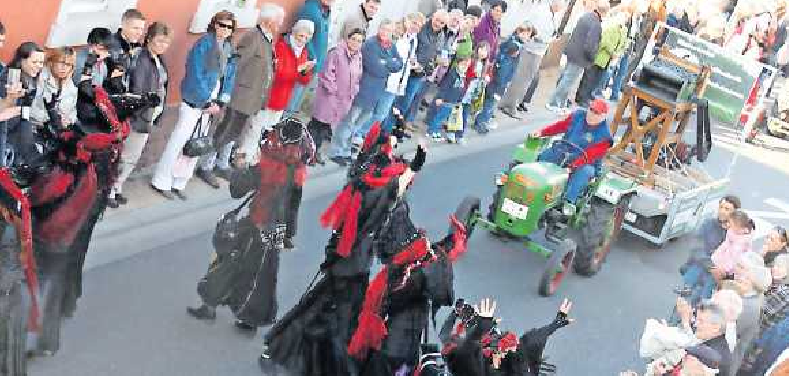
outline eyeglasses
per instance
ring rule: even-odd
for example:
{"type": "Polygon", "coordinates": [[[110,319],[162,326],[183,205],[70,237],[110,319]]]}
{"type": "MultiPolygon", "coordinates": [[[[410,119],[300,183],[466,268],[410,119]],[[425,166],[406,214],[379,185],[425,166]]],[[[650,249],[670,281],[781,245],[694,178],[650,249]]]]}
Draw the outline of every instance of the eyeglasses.
{"type": "Polygon", "coordinates": [[[224,23],[218,22],[217,21],[216,26],[229,30],[233,30],[234,29],[234,25],[232,24],[226,24],[224,23]]]}
{"type": "Polygon", "coordinates": [[[59,61],[54,64],[58,65],[62,65],[61,66],[69,68],[74,67],[75,64],[74,63],[62,61],[59,61]]]}

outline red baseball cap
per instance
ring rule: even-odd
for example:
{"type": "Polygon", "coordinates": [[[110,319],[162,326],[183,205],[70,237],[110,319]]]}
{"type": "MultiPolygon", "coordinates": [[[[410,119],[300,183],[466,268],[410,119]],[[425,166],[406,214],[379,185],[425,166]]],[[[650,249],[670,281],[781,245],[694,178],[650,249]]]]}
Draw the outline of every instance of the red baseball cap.
{"type": "Polygon", "coordinates": [[[609,110],[609,106],[607,102],[603,99],[597,98],[592,101],[589,106],[589,109],[593,112],[597,114],[602,115],[607,114],[609,110]]]}

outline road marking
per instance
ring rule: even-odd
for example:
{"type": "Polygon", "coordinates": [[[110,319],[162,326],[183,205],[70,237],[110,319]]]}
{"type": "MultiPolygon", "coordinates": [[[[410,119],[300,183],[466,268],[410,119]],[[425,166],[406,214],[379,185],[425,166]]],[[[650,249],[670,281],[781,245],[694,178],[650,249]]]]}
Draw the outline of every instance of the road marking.
{"type": "Polygon", "coordinates": [[[756,228],[754,235],[754,239],[759,239],[767,235],[767,233],[776,225],[766,219],[789,220],[789,204],[782,200],[771,197],[764,200],[763,202],[767,205],[777,208],[780,211],[757,211],[745,210],[754,221],[756,228]]]}

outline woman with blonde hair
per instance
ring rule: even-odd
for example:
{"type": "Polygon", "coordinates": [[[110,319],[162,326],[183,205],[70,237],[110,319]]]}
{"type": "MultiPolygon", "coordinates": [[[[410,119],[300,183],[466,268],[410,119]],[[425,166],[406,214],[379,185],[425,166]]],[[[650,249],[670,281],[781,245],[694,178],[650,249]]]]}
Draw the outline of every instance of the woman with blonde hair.
{"type": "Polygon", "coordinates": [[[37,91],[31,107],[30,119],[40,127],[51,120],[48,107],[53,110],[52,114],[58,114],[60,123],[63,127],[67,127],[75,122],[77,117],[76,109],[77,95],[77,89],[72,80],[76,54],[71,47],[61,47],[47,50],[46,55],[45,66],[38,78],[37,91]]]}

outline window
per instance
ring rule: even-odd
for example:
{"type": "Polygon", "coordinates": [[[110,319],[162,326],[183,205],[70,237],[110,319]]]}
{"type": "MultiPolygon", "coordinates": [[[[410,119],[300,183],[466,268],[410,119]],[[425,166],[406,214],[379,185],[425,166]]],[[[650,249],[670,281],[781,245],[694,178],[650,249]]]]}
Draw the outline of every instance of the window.
{"type": "Polygon", "coordinates": [[[85,44],[88,33],[93,27],[106,27],[114,30],[119,26],[122,13],[128,9],[136,7],[137,0],[62,0],[58,15],[51,29],[46,43],[46,47],[58,47],[85,44]]]}
{"type": "Polygon", "coordinates": [[[256,7],[257,0],[200,0],[197,10],[190,25],[189,32],[194,33],[205,33],[212,17],[218,12],[226,10],[234,13],[236,17],[238,28],[247,28],[254,27],[257,23],[259,11],[256,7]]]}

